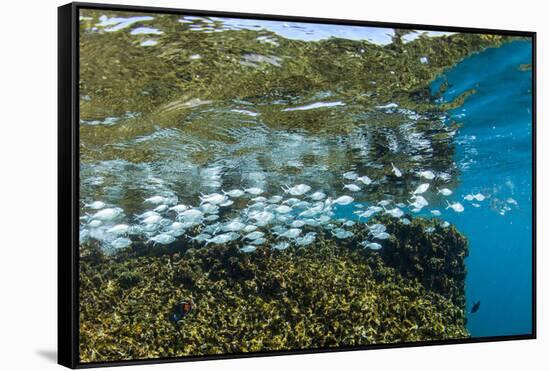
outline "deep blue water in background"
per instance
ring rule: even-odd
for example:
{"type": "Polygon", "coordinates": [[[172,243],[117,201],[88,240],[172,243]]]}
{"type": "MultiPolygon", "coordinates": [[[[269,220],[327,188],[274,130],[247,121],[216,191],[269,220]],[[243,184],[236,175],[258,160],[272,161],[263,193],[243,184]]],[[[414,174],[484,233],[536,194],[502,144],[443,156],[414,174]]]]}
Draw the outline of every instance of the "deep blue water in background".
{"type": "Polygon", "coordinates": [[[442,217],[454,224],[468,237],[470,245],[470,255],[467,261],[468,274],[466,284],[468,310],[475,301],[481,300],[481,307],[477,313],[468,315],[468,328],[473,337],[526,334],[531,333],[532,321],[532,169],[532,117],[531,113],[532,95],[531,70],[521,70],[519,65],[531,63],[531,42],[520,41],[489,49],[465,59],[434,82],[432,87],[435,93],[442,81],[446,80],[449,86],[443,97],[443,101],[451,101],[467,90],[475,89],[476,93],[470,96],[461,107],[450,112],[450,119],[463,124],[456,139],[457,151],[455,159],[461,171],[459,188],[455,189],[452,198],[461,201],[466,209],[463,214],[445,213],[442,217]],[[478,192],[489,197],[476,208],[469,202],[462,200],[463,196],[478,192]]]}

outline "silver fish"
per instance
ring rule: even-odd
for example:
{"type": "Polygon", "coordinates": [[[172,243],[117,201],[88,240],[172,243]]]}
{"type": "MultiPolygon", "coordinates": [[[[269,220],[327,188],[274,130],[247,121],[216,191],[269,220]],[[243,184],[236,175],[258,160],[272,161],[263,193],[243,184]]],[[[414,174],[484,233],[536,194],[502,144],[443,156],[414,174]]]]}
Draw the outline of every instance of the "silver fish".
{"type": "Polygon", "coordinates": [[[166,202],[166,198],[161,196],[157,196],[159,195],[155,196],[145,199],[145,202],[157,205],[162,204],[166,202]]]}
{"type": "Polygon", "coordinates": [[[449,196],[453,194],[452,190],[451,190],[447,188],[441,188],[443,189],[438,189],[438,193],[443,195],[444,196],[449,196]]]}
{"type": "Polygon", "coordinates": [[[283,197],[278,195],[275,195],[271,197],[267,200],[268,203],[275,204],[280,202],[281,200],[282,202],[283,197]]]}
{"type": "Polygon", "coordinates": [[[234,231],[232,232],[237,232],[241,230],[247,226],[243,223],[237,220],[234,220],[223,225],[222,227],[222,231],[227,232],[234,231]]]}
{"type": "Polygon", "coordinates": [[[242,197],[245,193],[245,192],[239,189],[236,189],[226,192],[221,191],[226,195],[233,198],[237,198],[242,197]]]}
{"type": "Polygon", "coordinates": [[[345,189],[347,189],[352,192],[357,192],[361,190],[361,188],[355,184],[347,184],[342,187],[345,189]]]}
{"type": "Polygon", "coordinates": [[[372,181],[369,177],[365,175],[357,178],[356,181],[360,181],[361,182],[365,185],[369,185],[373,182],[372,181]]]}
{"type": "Polygon", "coordinates": [[[191,238],[193,240],[199,242],[203,242],[208,240],[213,237],[210,234],[206,233],[200,233],[200,234],[196,236],[191,238]]]}
{"type": "Polygon", "coordinates": [[[334,231],[333,230],[333,235],[337,238],[342,239],[346,239],[354,236],[354,234],[353,232],[342,229],[338,229],[334,231]]]}
{"type": "Polygon", "coordinates": [[[448,202],[447,201],[448,207],[447,205],[446,209],[450,208],[454,211],[458,213],[465,211],[463,205],[458,202],[453,202],[452,204],[448,202]]]}
{"type": "Polygon", "coordinates": [[[361,244],[363,247],[368,248],[372,250],[380,250],[382,247],[382,245],[378,243],[375,242],[363,241],[361,244]]]}
{"type": "Polygon", "coordinates": [[[111,246],[114,248],[118,249],[126,247],[131,245],[132,243],[133,242],[129,239],[125,237],[119,237],[111,242],[110,245],[111,246]]]}
{"type": "Polygon", "coordinates": [[[416,189],[416,190],[411,193],[414,195],[418,195],[426,192],[429,188],[430,184],[426,183],[422,184],[420,184],[416,189]]]}
{"type": "Polygon", "coordinates": [[[350,204],[355,200],[351,197],[346,195],[344,196],[339,197],[332,202],[335,204],[342,205],[342,206],[350,204]]]}
{"type": "Polygon", "coordinates": [[[230,206],[234,204],[234,201],[230,200],[228,200],[218,205],[221,207],[226,207],[230,206]]]}
{"type": "Polygon", "coordinates": [[[257,247],[252,245],[246,245],[240,248],[241,253],[242,252],[245,253],[250,253],[256,251],[257,247]]]}
{"type": "Polygon", "coordinates": [[[401,177],[402,175],[401,169],[400,171],[396,166],[395,168],[395,166],[392,162],[391,164],[392,168],[392,171],[396,177],[401,177]]]}
{"type": "Polygon", "coordinates": [[[85,204],[85,207],[95,210],[98,210],[103,208],[107,205],[104,202],[100,201],[94,201],[89,204],[85,204]]]}
{"type": "Polygon", "coordinates": [[[290,225],[292,226],[290,227],[296,228],[300,228],[304,226],[305,224],[306,223],[302,220],[294,220],[290,225]]]}
{"type": "Polygon", "coordinates": [[[300,184],[295,186],[287,188],[288,189],[282,188],[286,192],[284,193],[289,193],[294,196],[299,196],[304,194],[310,191],[311,187],[305,184],[300,184]]]}
{"type": "Polygon", "coordinates": [[[104,223],[100,220],[94,220],[90,221],[88,225],[93,228],[96,228],[102,225],[104,223]]]}
{"type": "Polygon", "coordinates": [[[244,236],[243,239],[251,240],[255,240],[261,238],[265,235],[263,232],[259,231],[254,231],[244,236]]]}
{"type": "Polygon", "coordinates": [[[208,222],[212,222],[217,220],[219,219],[219,215],[215,214],[212,214],[207,216],[203,219],[208,222]]]}
{"type": "Polygon", "coordinates": [[[156,212],[161,213],[167,210],[168,210],[169,207],[167,205],[163,204],[158,206],[153,210],[156,212]]]}
{"type": "Polygon", "coordinates": [[[237,234],[233,232],[229,232],[229,233],[222,234],[215,236],[212,238],[207,240],[207,245],[211,243],[216,244],[224,244],[235,239],[235,236],[239,237],[238,236],[237,234]]]}
{"type": "Polygon", "coordinates": [[[373,237],[376,239],[380,239],[382,240],[390,238],[390,234],[386,232],[381,232],[379,233],[373,234],[373,237]]]}
{"type": "Polygon", "coordinates": [[[108,233],[111,233],[117,235],[123,235],[128,233],[129,227],[128,225],[124,224],[119,224],[117,225],[116,225],[107,230],[108,233]]]}
{"type": "Polygon", "coordinates": [[[296,203],[300,202],[300,200],[296,198],[290,198],[288,199],[284,201],[283,200],[283,204],[287,204],[291,206],[295,205],[296,203]]]}
{"type": "Polygon", "coordinates": [[[99,211],[95,213],[92,217],[92,219],[95,219],[103,221],[110,221],[122,215],[122,209],[118,208],[107,208],[99,211]]]}
{"type": "Polygon", "coordinates": [[[255,187],[250,187],[252,188],[245,189],[245,192],[250,194],[253,195],[259,195],[263,193],[264,192],[261,188],[255,187]]]}
{"type": "Polygon", "coordinates": [[[296,238],[297,239],[295,241],[296,245],[305,246],[310,244],[314,242],[316,238],[316,233],[314,232],[308,232],[305,236],[296,238]]]}
{"type": "Polygon", "coordinates": [[[357,173],[352,171],[349,171],[343,174],[344,179],[353,180],[357,179],[358,175],[357,173]]]}
{"type": "Polygon", "coordinates": [[[396,207],[397,208],[389,209],[391,210],[386,210],[385,212],[395,218],[401,218],[404,214],[404,212],[400,209],[396,207]]]}
{"type": "Polygon", "coordinates": [[[176,240],[175,237],[170,234],[167,233],[163,233],[150,238],[150,241],[153,241],[154,243],[163,244],[169,244],[175,241],[176,240]]]}
{"type": "Polygon", "coordinates": [[[177,219],[185,222],[196,221],[202,219],[204,214],[200,210],[194,209],[190,209],[188,210],[187,210],[182,213],[178,214],[177,219]]]}
{"type": "Polygon", "coordinates": [[[212,193],[214,194],[202,195],[200,197],[201,201],[201,205],[205,203],[216,205],[226,202],[228,197],[224,195],[217,193],[212,193]]]}
{"type": "Polygon", "coordinates": [[[376,234],[381,233],[386,231],[386,227],[382,224],[377,223],[370,226],[368,226],[370,232],[374,234],[376,234]]]}
{"type": "Polygon", "coordinates": [[[292,211],[292,208],[288,206],[284,205],[281,205],[277,207],[276,206],[275,210],[277,213],[284,214],[288,213],[292,211]]]}
{"type": "Polygon", "coordinates": [[[433,180],[435,178],[435,174],[431,171],[429,170],[425,170],[427,171],[420,171],[416,173],[419,177],[424,178],[429,180],[433,180]]]}
{"type": "Polygon", "coordinates": [[[180,213],[188,209],[188,206],[187,206],[183,204],[179,204],[172,207],[170,207],[170,210],[174,211],[178,213],[180,213]]]}
{"type": "Polygon", "coordinates": [[[204,204],[200,206],[200,208],[201,211],[207,214],[213,214],[218,213],[219,209],[218,205],[207,203],[204,204]]]}
{"type": "Polygon", "coordinates": [[[409,204],[415,209],[412,211],[418,210],[418,211],[429,204],[427,200],[422,196],[418,195],[416,195],[411,198],[415,201],[409,204]]]}
{"type": "Polygon", "coordinates": [[[250,244],[257,245],[261,245],[266,243],[267,241],[266,239],[262,237],[263,238],[259,238],[251,241],[250,244]]]}
{"type": "Polygon", "coordinates": [[[257,230],[258,227],[254,225],[247,225],[243,228],[243,232],[248,233],[252,232],[253,231],[257,230]]]}
{"type": "Polygon", "coordinates": [[[285,232],[278,236],[281,237],[287,237],[285,238],[293,239],[299,236],[302,232],[302,230],[297,228],[290,228],[285,232]]]}
{"type": "Polygon", "coordinates": [[[256,225],[261,226],[267,225],[268,224],[273,220],[274,216],[272,213],[265,211],[261,211],[263,212],[255,212],[249,216],[256,221],[256,225]]]}
{"type": "Polygon", "coordinates": [[[320,201],[326,198],[326,194],[320,191],[317,191],[309,196],[312,200],[316,201],[320,201]]]}
{"type": "Polygon", "coordinates": [[[272,248],[278,250],[283,250],[287,249],[290,245],[290,243],[285,241],[286,242],[280,242],[273,245],[272,248]]]}

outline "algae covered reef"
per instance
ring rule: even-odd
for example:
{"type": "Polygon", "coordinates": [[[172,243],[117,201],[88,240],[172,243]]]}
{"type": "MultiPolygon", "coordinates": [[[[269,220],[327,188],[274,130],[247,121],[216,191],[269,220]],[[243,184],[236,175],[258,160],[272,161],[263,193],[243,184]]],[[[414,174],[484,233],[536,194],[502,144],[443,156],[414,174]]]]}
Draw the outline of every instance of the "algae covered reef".
{"type": "Polygon", "coordinates": [[[80,299],[80,358],[84,362],[282,350],[465,338],[469,335],[465,328],[464,298],[465,258],[468,252],[466,239],[453,228],[444,229],[431,221],[419,219],[407,226],[389,219],[382,219],[395,238],[385,242],[383,250],[375,251],[358,247],[356,243],[366,232],[363,226],[353,228],[357,238],[343,243],[325,234],[313,245],[280,251],[262,247],[253,253],[242,253],[237,242],[209,249],[203,247],[177,244],[143,255],[138,248],[125,250],[118,256],[105,256],[96,245],[82,249],[80,299]],[[168,320],[173,307],[178,301],[191,297],[195,304],[190,314],[177,323],[168,320]],[[435,229],[431,234],[424,231],[431,226],[435,229]]]}

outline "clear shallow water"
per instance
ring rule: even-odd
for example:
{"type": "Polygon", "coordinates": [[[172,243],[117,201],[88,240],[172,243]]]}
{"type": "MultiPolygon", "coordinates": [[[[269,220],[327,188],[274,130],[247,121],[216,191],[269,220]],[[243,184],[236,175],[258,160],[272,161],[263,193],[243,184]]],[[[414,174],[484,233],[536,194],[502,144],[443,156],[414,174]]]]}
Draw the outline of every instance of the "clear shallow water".
{"type": "MultiPolygon", "coordinates": [[[[321,189],[328,197],[353,196],[354,202],[345,206],[327,203],[314,221],[335,232],[321,217],[357,219],[356,213],[384,201],[386,209],[399,210],[413,216],[434,217],[455,224],[471,243],[467,284],[468,306],[481,299],[481,311],[469,317],[469,329],[474,336],[519,334],[530,331],[530,173],[525,171],[530,155],[529,73],[521,70],[519,65],[529,62],[529,43],[515,42],[468,57],[431,84],[434,96],[443,80],[449,85],[439,103],[450,102],[474,87],[477,91],[462,106],[445,114],[433,108],[435,98],[421,96],[410,101],[409,93],[384,95],[372,87],[388,84],[401,74],[397,66],[378,75],[355,61],[389,52],[394,31],[364,27],[351,28],[223,19],[151,17],[109,17],[89,18],[90,26],[86,30],[93,46],[93,37],[104,35],[115,45],[115,56],[129,47],[138,60],[157,60],[186,66],[176,79],[171,75],[168,83],[189,78],[184,72],[191,68],[198,73],[220,75],[220,65],[243,80],[254,74],[288,74],[293,77],[284,81],[283,89],[305,71],[314,74],[310,64],[294,69],[303,53],[321,39],[335,50],[314,64],[325,78],[331,65],[343,65],[349,70],[338,84],[256,94],[249,93],[245,98],[213,99],[201,97],[196,91],[180,97],[167,96],[153,113],[135,109],[155,98],[162,86],[123,83],[118,72],[100,78],[121,87],[122,103],[105,102],[92,88],[81,98],[81,108],[94,107],[81,121],[81,198],[85,204],[98,199],[121,212],[111,219],[107,214],[100,227],[92,227],[96,210],[83,205],[82,212],[84,239],[100,239],[108,250],[119,235],[108,230],[121,222],[140,228],[130,238],[143,242],[164,234],[177,215],[175,211],[158,211],[163,218],[151,232],[142,230],[148,225],[136,215],[166,204],[169,208],[179,202],[198,209],[204,194],[254,187],[261,188],[266,199],[272,196],[292,197],[281,188],[303,183],[312,187],[310,193],[321,189]],[[353,182],[342,176],[350,171],[369,176],[373,181],[355,193],[342,187],[353,182]],[[415,211],[410,194],[423,184],[431,185],[422,195],[428,204],[415,211]],[[461,203],[465,211],[446,209],[447,201],[461,203]],[[330,36],[349,39],[352,47],[342,46],[330,36]],[[373,79],[361,83],[359,93],[352,83],[365,76],[373,79]],[[447,198],[436,191],[445,187],[455,192],[447,198]],[[175,43],[183,34],[187,55],[175,43]],[[482,195],[483,201],[465,201],[466,195],[482,195]],[[162,203],[144,201],[151,196],[162,196],[162,203]],[[216,47],[206,50],[203,46],[207,37],[216,47]],[[234,59],[233,64],[224,64],[229,53],[234,59]],[[434,179],[421,176],[422,172],[430,172],[434,179]],[[170,57],[176,51],[182,60],[170,57]],[[459,130],[453,120],[463,125],[459,130]]],[[[210,215],[215,218],[203,224],[213,225],[236,218],[250,219],[253,194],[210,215]]],[[[274,212],[280,201],[253,207],[281,218],[259,228],[266,232],[275,224],[288,228],[292,219],[285,220],[284,212],[274,212]]],[[[416,55],[406,68],[426,68],[437,61],[437,56],[416,55]]],[[[310,203],[287,214],[293,216],[319,206],[306,196],[298,196],[310,203]]],[[[422,46],[417,32],[403,36],[405,44],[422,46]]],[[[148,241],[151,248],[163,240],[148,241]]],[[[244,89],[254,89],[256,80],[244,89]]],[[[108,67],[121,63],[115,58],[108,67]]]]}

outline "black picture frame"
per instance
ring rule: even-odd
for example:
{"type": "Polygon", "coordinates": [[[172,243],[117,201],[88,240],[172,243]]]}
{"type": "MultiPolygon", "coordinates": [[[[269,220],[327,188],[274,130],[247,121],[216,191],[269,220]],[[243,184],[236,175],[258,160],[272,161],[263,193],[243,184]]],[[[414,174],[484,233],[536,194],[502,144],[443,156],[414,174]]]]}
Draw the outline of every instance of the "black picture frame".
{"type": "Polygon", "coordinates": [[[536,339],[536,333],[536,132],[537,128],[536,101],[536,32],[442,26],[400,23],[360,21],[356,20],[321,18],[199,10],[89,3],[76,2],[58,7],[58,363],[69,368],[80,368],[208,360],[281,355],[409,347],[536,339]],[[78,354],[79,322],[79,303],[78,299],[79,281],[79,219],[79,95],[78,91],[79,69],[79,9],[91,9],[178,14],[196,16],[209,16],[346,25],[384,27],[393,28],[519,36],[532,39],[532,159],[532,242],[532,329],[530,334],[511,336],[495,336],[466,339],[390,344],[383,344],[321,349],[312,349],[203,356],[193,356],[177,358],[140,359],[108,362],[80,363],[78,354]]]}

